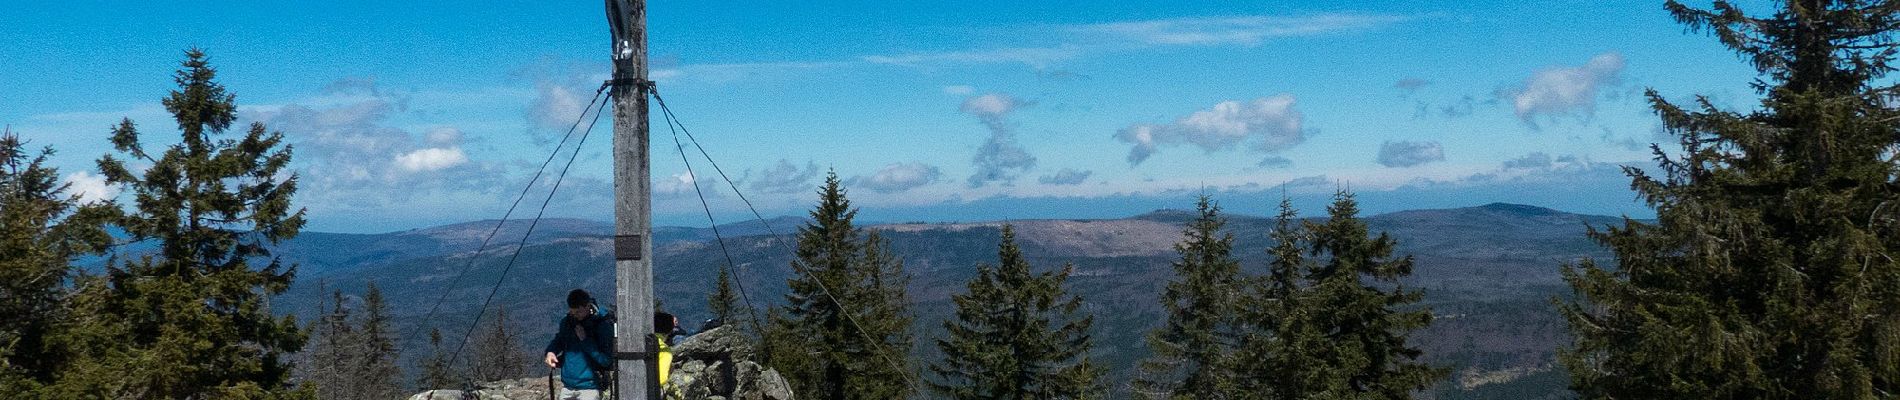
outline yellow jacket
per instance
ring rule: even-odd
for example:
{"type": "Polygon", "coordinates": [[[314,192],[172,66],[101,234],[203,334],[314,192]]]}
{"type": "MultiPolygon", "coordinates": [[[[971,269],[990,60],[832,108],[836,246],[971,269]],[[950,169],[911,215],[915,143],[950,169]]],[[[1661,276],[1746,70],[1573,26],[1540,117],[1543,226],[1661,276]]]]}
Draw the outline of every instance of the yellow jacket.
{"type": "Polygon", "coordinates": [[[658,373],[658,381],[664,390],[667,386],[672,359],[669,345],[667,344],[664,336],[658,333],[654,333],[653,336],[657,344],[658,351],[656,356],[658,373]]]}

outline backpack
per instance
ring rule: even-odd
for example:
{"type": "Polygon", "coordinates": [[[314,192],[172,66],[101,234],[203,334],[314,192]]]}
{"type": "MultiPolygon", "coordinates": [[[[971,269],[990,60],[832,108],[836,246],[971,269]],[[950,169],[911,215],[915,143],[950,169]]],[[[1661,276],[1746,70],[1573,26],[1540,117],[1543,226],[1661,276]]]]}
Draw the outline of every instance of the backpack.
{"type": "MultiPolygon", "coordinates": [[[[590,335],[590,340],[594,341],[597,347],[602,349],[611,355],[616,351],[613,327],[617,321],[615,314],[610,311],[602,315],[592,316],[579,322],[582,327],[590,335]],[[606,329],[601,329],[604,323],[606,329]]],[[[588,361],[589,367],[596,371],[614,371],[617,363],[611,362],[601,366],[590,359],[588,361]]]]}

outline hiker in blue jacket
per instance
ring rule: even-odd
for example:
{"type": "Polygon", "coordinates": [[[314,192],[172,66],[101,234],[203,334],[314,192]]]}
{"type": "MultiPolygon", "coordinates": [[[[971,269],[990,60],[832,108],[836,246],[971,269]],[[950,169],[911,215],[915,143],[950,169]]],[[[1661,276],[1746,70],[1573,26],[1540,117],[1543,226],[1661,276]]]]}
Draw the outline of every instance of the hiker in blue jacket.
{"type": "Polygon", "coordinates": [[[567,300],[568,312],[559,324],[559,329],[546,348],[545,362],[552,368],[560,368],[563,387],[560,398],[564,400],[597,400],[601,398],[601,391],[609,385],[606,374],[611,369],[614,362],[611,356],[613,349],[613,323],[609,313],[601,309],[590,295],[584,290],[576,289],[569,293],[567,300]]]}

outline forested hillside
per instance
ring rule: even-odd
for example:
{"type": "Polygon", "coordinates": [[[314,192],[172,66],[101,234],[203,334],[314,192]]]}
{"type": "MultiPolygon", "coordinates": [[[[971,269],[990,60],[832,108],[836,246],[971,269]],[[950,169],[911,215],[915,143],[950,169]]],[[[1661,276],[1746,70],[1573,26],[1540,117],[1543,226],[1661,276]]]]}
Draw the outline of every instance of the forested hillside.
{"type": "MultiPolygon", "coordinates": [[[[1580,215],[1525,205],[1495,204],[1468,208],[1395,212],[1366,218],[1373,230],[1390,232],[1400,243],[1399,252],[1417,257],[1418,267],[1406,284],[1425,289],[1426,301],[1440,319],[1413,339],[1423,346],[1428,360],[1454,366],[1454,383],[1479,393],[1544,394],[1562,391],[1564,382],[1552,369],[1553,352],[1567,337],[1549,299],[1566,293],[1556,267],[1562,262],[1604,254],[1583,235],[1586,227],[1621,222],[1620,218],[1580,215]]],[[[384,289],[400,332],[414,332],[418,325],[441,328],[453,341],[460,337],[527,226],[520,221],[506,224],[456,289],[446,288],[495,225],[492,220],[405,231],[363,235],[308,233],[283,245],[286,257],[304,263],[298,284],[274,302],[279,312],[313,316],[320,286],[356,294],[370,281],[384,289]],[[446,292],[441,312],[426,321],[421,317],[446,292]]],[[[1162,210],[1117,220],[1014,220],[1023,251],[1033,265],[1053,267],[1073,262],[1077,269],[1069,283],[1096,317],[1096,353],[1111,368],[1110,381],[1126,381],[1134,362],[1147,354],[1140,337],[1160,319],[1158,288],[1172,276],[1167,267],[1190,213],[1162,210]]],[[[509,310],[511,324],[525,334],[524,353],[548,338],[566,290],[578,287],[598,293],[611,293],[610,224],[584,220],[543,220],[501,287],[494,303],[509,310]]],[[[982,223],[874,224],[865,228],[880,232],[914,276],[910,286],[917,333],[927,340],[950,311],[949,296],[971,277],[977,262],[992,261],[1001,222],[982,223]]],[[[725,261],[708,228],[656,228],[656,289],[665,309],[680,315],[690,329],[708,317],[704,299],[713,288],[718,265],[725,261]]],[[[750,301],[760,307],[783,304],[791,245],[782,238],[802,220],[779,217],[769,225],[782,235],[776,240],[762,223],[754,222],[720,226],[750,301]]],[[[1270,218],[1238,216],[1229,224],[1243,268],[1258,273],[1266,264],[1270,218]]],[[[410,361],[428,347],[424,334],[403,337],[410,361]]],[[[933,349],[917,345],[915,357],[936,357],[933,349]]]]}

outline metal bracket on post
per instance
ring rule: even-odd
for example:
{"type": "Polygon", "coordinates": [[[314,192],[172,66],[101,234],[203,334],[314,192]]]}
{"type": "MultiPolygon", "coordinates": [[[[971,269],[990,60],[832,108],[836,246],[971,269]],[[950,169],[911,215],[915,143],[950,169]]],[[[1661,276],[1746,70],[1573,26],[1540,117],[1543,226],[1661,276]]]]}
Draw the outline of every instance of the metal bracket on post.
{"type": "Polygon", "coordinates": [[[643,351],[641,352],[617,352],[613,354],[613,358],[621,360],[655,360],[657,357],[657,352],[651,352],[643,351]]]}
{"type": "Polygon", "coordinates": [[[661,399],[663,383],[659,382],[658,365],[658,356],[660,352],[657,342],[650,340],[646,340],[645,351],[637,352],[613,352],[613,357],[618,360],[642,360],[646,361],[647,376],[649,380],[647,387],[652,399],[661,399]]]}
{"type": "Polygon", "coordinates": [[[656,82],[651,80],[632,78],[614,78],[604,82],[605,85],[616,88],[626,86],[630,86],[638,90],[649,92],[655,87],[656,82]]]}
{"type": "MultiPolygon", "coordinates": [[[[646,361],[646,375],[649,380],[647,387],[649,399],[663,399],[663,384],[659,381],[658,366],[658,356],[660,352],[658,345],[655,341],[645,340],[645,351],[633,352],[613,352],[612,357],[617,360],[639,360],[646,361]]],[[[619,378],[619,371],[615,371],[615,379],[619,378]]],[[[616,392],[615,397],[620,396],[616,392]]]]}

